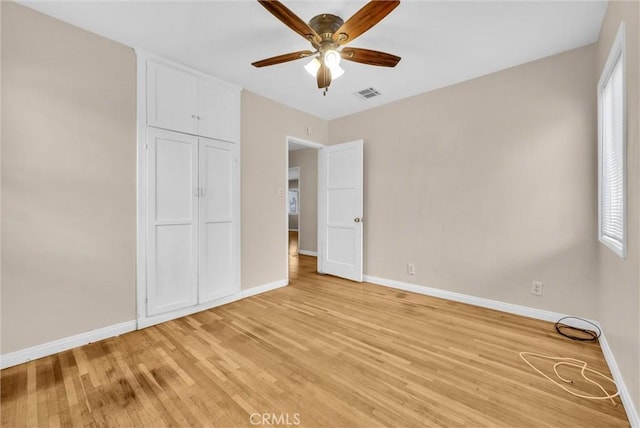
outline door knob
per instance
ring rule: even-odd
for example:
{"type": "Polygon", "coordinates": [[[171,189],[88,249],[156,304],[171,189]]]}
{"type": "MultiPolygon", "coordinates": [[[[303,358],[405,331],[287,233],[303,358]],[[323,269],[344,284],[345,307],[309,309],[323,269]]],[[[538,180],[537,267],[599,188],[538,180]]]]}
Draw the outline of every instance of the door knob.
{"type": "Polygon", "coordinates": [[[363,221],[363,219],[359,217],[355,217],[357,218],[354,218],[354,222],[357,223],[359,223],[363,221]]]}

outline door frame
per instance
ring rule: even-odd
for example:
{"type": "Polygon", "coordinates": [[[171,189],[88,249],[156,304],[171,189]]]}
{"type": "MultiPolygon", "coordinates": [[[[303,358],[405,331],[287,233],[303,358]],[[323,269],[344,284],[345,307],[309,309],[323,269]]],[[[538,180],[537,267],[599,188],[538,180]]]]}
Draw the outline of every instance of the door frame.
{"type": "MultiPolygon", "coordinates": [[[[289,284],[289,229],[288,225],[289,221],[288,204],[289,182],[288,175],[290,166],[289,165],[289,144],[293,143],[315,149],[320,150],[327,145],[287,135],[285,138],[284,151],[285,149],[285,183],[283,203],[283,208],[285,219],[285,234],[286,238],[285,243],[285,248],[286,278],[286,283],[289,284]]],[[[298,221],[298,252],[299,254],[301,216],[299,214],[298,221]]],[[[301,177],[299,177],[299,185],[300,187],[301,177]]],[[[301,213],[301,204],[299,210],[301,213]]]]}

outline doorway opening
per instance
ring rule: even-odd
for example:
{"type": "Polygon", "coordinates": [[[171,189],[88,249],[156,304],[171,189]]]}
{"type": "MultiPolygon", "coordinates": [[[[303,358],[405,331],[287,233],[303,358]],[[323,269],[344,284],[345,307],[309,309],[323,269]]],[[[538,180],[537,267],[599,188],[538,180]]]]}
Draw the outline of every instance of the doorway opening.
{"type": "Polygon", "coordinates": [[[318,184],[318,150],[324,147],[324,145],[294,137],[286,136],[287,159],[286,168],[287,175],[285,196],[286,235],[287,249],[286,255],[287,259],[287,281],[296,274],[300,266],[300,260],[304,258],[307,265],[311,262],[315,265],[316,261],[309,258],[317,256],[317,206],[318,198],[317,194],[318,184]]]}
{"type": "Polygon", "coordinates": [[[288,200],[288,219],[289,241],[289,257],[296,256],[299,254],[300,211],[300,182],[301,168],[298,166],[288,168],[288,190],[287,194],[288,200]]]}

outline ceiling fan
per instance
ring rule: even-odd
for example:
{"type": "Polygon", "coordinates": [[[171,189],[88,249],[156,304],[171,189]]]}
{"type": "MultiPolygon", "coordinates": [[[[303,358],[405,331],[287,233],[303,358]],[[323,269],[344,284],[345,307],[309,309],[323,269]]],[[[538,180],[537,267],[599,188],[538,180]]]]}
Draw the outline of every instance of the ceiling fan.
{"type": "Polygon", "coordinates": [[[315,50],[305,50],[284,54],[254,62],[252,66],[259,67],[269,66],[312,56],[315,58],[305,67],[309,73],[316,76],[318,88],[323,89],[325,95],[332,80],[340,76],[344,71],[339,65],[340,59],[371,65],[387,67],[395,67],[402,58],[391,54],[368,49],[346,47],[338,50],[342,46],[352,41],[378,23],[399,5],[400,0],[374,0],[369,2],[346,21],[335,15],[329,14],[321,14],[314,17],[307,24],[279,1],[271,0],[258,0],[258,2],[277,18],[294,31],[309,41],[315,50]]]}

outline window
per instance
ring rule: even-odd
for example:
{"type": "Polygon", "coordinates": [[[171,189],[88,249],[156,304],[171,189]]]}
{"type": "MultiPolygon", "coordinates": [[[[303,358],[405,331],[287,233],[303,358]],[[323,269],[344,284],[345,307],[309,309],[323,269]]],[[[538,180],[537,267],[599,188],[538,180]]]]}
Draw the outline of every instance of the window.
{"type": "Polygon", "coordinates": [[[626,111],[625,52],[624,48],[625,32],[624,23],[622,23],[615,39],[598,85],[598,157],[599,217],[599,240],[610,248],[621,257],[626,258],[626,122],[626,111]]]}
{"type": "Polygon", "coordinates": [[[298,190],[289,190],[289,214],[298,214],[299,212],[299,199],[298,190]]]}

